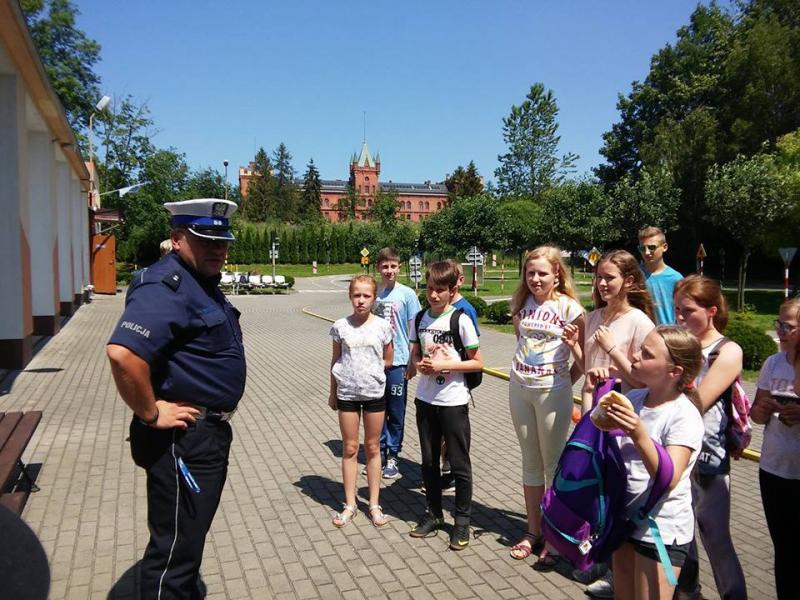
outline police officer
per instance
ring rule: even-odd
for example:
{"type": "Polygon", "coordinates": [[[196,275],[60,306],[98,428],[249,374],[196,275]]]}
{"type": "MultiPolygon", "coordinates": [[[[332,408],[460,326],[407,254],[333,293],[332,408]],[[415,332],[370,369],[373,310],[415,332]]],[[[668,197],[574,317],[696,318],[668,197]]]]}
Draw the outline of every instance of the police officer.
{"type": "Polygon", "coordinates": [[[205,596],[199,573],[205,539],[218,506],[226,477],[232,433],[228,423],[245,389],[246,367],[238,312],[219,290],[218,285],[230,242],[234,240],[229,219],[236,209],[234,202],[216,199],[199,199],[164,204],[172,215],[172,251],[153,266],[140,272],[129,288],[123,314],[106,347],[118,392],[134,414],[129,430],[133,461],[147,472],[148,520],[150,539],[141,562],[140,584],[141,596],[146,599],[199,598],[205,596]]]}

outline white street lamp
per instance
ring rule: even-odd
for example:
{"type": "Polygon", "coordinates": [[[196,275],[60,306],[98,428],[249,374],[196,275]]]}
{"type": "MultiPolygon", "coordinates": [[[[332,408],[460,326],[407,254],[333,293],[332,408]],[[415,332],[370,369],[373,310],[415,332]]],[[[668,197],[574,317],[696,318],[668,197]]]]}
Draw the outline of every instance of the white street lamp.
{"type": "Polygon", "coordinates": [[[96,111],[94,111],[90,114],[89,123],[89,159],[92,169],[90,183],[93,195],[98,189],[98,183],[96,180],[96,169],[94,161],[93,148],[93,123],[95,114],[104,111],[108,105],[111,99],[109,96],[104,95],[97,103],[95,107],[96,111]]]}

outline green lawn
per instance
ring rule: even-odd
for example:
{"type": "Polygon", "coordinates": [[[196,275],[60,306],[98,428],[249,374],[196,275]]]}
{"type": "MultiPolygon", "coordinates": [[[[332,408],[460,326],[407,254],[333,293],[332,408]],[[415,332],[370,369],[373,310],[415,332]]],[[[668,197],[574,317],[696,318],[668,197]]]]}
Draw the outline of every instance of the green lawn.
{"type": "MultiPolygon", "coordinates": [[[[285,275],[289,275],[293,277],[309,277],[331,275],[344,275],[355,274],[361,272],[361,266],[355,263],[346,263],[344,264],[333,264],[329,265],[323,264],[319,264],[317,274],[312,273],[312,266],[307,264],[295,265],[276,264],[275,269],[276,274],[285,275]]],[[[259,264],[229,264],[225,269],[232,271],[248,271],[260,274],[272,274],[272,264],[259,264]]]]}

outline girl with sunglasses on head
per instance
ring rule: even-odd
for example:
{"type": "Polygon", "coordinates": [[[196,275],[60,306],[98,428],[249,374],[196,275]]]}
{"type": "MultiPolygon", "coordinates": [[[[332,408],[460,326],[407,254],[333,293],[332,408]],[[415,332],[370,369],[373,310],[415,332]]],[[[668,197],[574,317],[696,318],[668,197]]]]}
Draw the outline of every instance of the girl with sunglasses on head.
{"type": "Polygon", "coordinates": [[[800,396],[800,308],[800,298],[784,302],[775,323],[780,343],[780,351],[767,358],[760,372],[755,400],[751,412],[753,422],[765,425],[759,469],[759,481],[766,520],[774,548],[774,571],[777,599],[782,600],[797,597],[795,570],[797,551],[797,541],[800,537],[800,510],[797,503],[800,498],[800,396]]]}
{"type": "MultiPolygon", "coordinates": [[[[691,275],[677,283],[674,294],[674,305],[678,323],[686,328],[698,338],[702,346],[703,364],[695,381],[705,428],[702,449],[692,476],[692,495],[700,537],[709,559],[719,595],[723,600],[746,599],[747,593],[744,575],[731,538],[730,529],[730,456],[726,447],[727,403],[731,402],[732,387],[741,373],[743,356],[742,347],[723,335],[728,321],[728,309],[719,282],[699,275],[691,275]]],[[[694,541],[678,587],[684,598],[700,598],[699,569],[696,546],[694,541]]]]}

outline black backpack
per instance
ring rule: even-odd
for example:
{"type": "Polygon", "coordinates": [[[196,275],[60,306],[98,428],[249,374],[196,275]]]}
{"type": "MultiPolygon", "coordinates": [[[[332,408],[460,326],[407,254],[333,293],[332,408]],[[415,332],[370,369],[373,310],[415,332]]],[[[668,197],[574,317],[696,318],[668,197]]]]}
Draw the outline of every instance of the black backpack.
{"type": "MultiPolygon", "coordinates": [[[[454,348],[458,353],[462,361],[469,360],[466,349],[460,336],[458,322],[462,314],[465,314],[463,310],[459,308],[454,310],[451,314],[450,323],[450,332],[452,335],[454,348]]],[[[470,391],[477,387],[481,384],[483,375],[482,371],[471,372],[463,373],[467,387],[470,391]]],[[[415,330],[417,342],[420,342],[419,330],[420,324],[425,312],[424,308],[418,312],[415,318],[415,330]]]]}

